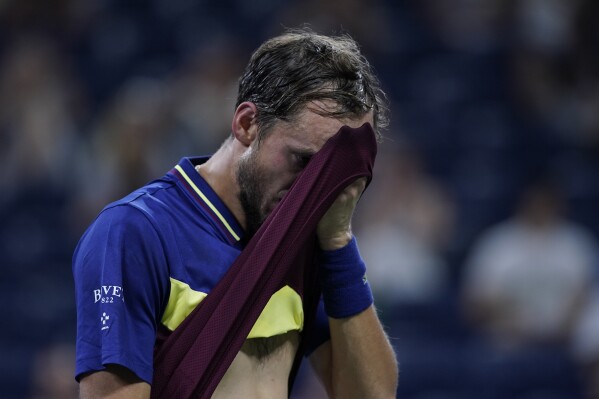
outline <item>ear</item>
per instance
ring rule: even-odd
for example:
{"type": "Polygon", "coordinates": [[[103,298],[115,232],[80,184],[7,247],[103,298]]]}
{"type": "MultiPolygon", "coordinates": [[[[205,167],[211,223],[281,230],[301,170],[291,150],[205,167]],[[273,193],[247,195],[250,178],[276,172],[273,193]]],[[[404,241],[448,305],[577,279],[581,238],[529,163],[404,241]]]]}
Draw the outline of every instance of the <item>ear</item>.
{"type": "Polygon", "coordinates": [[[234,114],[232,122],[232,133],[237,141],[243,144],[244,146],[249,147],[254,140],[256,139],[258,131],[258,126],[256,123],[255,118],[257,114],[257,108],[255,104],[251,102],[242,102],[237,108],[234,114]]]}

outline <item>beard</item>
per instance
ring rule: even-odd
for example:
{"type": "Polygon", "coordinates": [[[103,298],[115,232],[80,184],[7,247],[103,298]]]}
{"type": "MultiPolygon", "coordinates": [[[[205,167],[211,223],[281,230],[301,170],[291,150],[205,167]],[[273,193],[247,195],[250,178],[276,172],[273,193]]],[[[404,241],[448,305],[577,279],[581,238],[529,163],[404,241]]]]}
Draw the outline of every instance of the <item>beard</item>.
{"type": "Polygon", "coordinates": [[[263,191],[261,187],[264,180],[263,174],[257,162],[256,150],[248,156],[240,159],[237,166],[236,173],[237,182],[240,190],[239,195],[239,199],[246,217],[246,236],[248,241],[254,235],[267,217],[261,209],[261,205],[263,202],[263,191]]]}

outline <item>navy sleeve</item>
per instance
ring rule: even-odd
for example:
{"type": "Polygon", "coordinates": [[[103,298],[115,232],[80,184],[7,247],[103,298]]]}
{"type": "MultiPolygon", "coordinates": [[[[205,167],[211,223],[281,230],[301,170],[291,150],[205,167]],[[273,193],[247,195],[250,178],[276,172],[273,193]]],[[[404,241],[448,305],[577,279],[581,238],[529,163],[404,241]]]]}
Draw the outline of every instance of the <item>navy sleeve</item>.
{"type": "Polygon", "coordinates": [[[169,292],[169,273],[161,238],[145,213],[129,205],[119,205],[105,209],[83,235],[75,251],[73,262],[77,311],[76,376],[77,380],[85,373],[104,369],[107,364],[117,364],[128,368],[144,381],[151,383],[153,368],[153,350],[158,322],[169,292]]]}

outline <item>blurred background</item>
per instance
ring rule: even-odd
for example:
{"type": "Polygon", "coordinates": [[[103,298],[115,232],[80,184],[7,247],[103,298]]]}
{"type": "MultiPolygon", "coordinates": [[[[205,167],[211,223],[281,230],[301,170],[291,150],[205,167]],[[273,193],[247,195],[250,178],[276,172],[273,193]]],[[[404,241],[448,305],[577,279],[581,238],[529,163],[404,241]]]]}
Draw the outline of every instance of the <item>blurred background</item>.
{"type": "MultiPolygon", "coordinates": [[[[78,395],[73,376],[75,317],[71,256],[80,235],[103,206],[169,170],[182,156],[212,153],[228,134],[235,100],[237,80],[252,51],[267,38],[306,23],[320,33],[348,33],[357,40],[379,76],[391,102],[392,122],[377,160],[375,179],[360,204],[354,227],[383,321],[401,362],[399,398],[599,398],[599,209],[599,2],[592,0],[220,0],[0,0],[0,301],[3,305],[0,335],[0,398],[69,398],[78,395]]],[[[320,398],[323,393],[308,370],[303,368],[293,393],[294,398],[320,398]]]]}

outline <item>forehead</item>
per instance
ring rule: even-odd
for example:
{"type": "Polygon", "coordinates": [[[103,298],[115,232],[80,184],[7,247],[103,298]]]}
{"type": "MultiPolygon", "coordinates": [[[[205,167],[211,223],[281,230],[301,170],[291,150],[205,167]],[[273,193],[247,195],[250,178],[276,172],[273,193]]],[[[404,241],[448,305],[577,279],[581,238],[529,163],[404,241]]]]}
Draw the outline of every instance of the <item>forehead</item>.
{"type": "Polygon", "coordinates": [[[314,102],[308,105],[296,114],[292,120],[288,122],[282,121],[275,124],[269,134],[274,139],[282,140],[303,147],[308,150],[315,152],[319,150],[329,138],[336,134],[342,126],[346,125],[355,128],[359,127],[368,122],[373,126],[373,114],[370,112],[359,118],[336,118],[322,115],[322,111],[329,110],[323,103],[314,102]]]}

